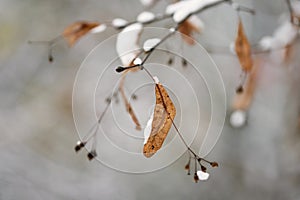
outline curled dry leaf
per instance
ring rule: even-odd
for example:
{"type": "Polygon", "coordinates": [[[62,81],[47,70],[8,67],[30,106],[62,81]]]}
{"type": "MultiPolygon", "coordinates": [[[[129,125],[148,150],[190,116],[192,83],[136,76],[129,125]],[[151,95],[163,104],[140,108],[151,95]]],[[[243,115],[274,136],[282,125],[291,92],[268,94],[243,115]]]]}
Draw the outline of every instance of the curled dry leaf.
{"type": "Polygon", "coordinates": [[[126,75],[128,71],[125,71],[122,75],[121,80],[119,86],[119,90],[121,94],[121,96],[125,104],[126,110],[128,112],[136,126],[137,131],[138,130],[141,130],[141,126],[131,105],[126,96],[124,89],[124,84],[126,76],[126,75]]]}
{"type": "Polygon", "coordinates": [[[186,20],[182,22],[179,26],[178,31],[182,34],[182,38],[186,43],[190,45],[194,45],[195,43],[195,41],[193,37],[193,33],[200,33],[204,26],[203,23],[197,16],[193,15],[186,20]]]}
{"type": "Polygon", "coordinates": [[[85,35],[94,28],[100,25],[100,24],[96,22],[92,22],[80,21],[78,22],[76,22],[65,28],[65,29],[62,34],[64,38],[65,38],[69,45],[69,46],[73,46],[79,39],[85,35]]]}
{"type": "Polygon", "coordinates": [[[235,50],[239,60],[240,64],[242,68],[245,72],[250,72],[252,68],[253,64],[251,53],[251,47],[248,40],[246,35],[244,31],[243,25],[240,19],[238,25],[238,30],[235,42],[235,50]]]}
{"type": "Polygon", "coordinates": [[[150,157],[156,153],[161,147],[172,125],[174,117],[175,117],[176,113],[176,109],[166,90],[164,88],[160,83],[156,83],[155,91],[156,99],[156,104],[155,106],[151,132],[149,137],[147,141],[144,145],[143,152],[145,157],[149,158],[150,157]]]}

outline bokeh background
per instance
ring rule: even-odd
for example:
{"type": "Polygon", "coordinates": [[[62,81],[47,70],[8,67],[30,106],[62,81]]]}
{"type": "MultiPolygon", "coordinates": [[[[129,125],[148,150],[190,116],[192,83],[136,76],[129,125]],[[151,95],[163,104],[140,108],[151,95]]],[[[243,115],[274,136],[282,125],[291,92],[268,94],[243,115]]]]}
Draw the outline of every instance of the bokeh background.
{"type": "MultiPolygon", "coordinates": [[[[168,167],[152,173],[138,175],[122,173],[111,169],[97,162],[88,162],[84,153],[74,154],[74,145],[78,139],[72,115],[72,90],[77,71],[81,63],[93,47],[116,32],[112,30],[84,38],[70,50],[63,42],[54,47],[54,62],[50,64],[47,60],[47,47],[40,45],[29,45],[27,40],[48,40],[59,34],[66,26],[77,20],[109,20],[119,16],[132,21],[143,8],[138,0],[114,0],[110,1],[100,0],[0,0],[0,105],[1,109],[0,120],[1,131],[0,150],[0,200],[27,199],[239,199],[300,199],[300,170],[299,89],[300,77],[299,58],[295,56],[288,66],[279,64],[266,54],[261,56],[267,61],[259,70],[257,88],[252,105],[248,113],[248,125],[237,130],[230,126],[227,119],[231,112],[231,103],[235,94],[235,88],[239,80],[240,69],[237,59],[228,53],[211,55],[217,65],[225,84],[227,100],[227,116],[221,137],[208,158],[219,162],[220,167],[212,171],[209,181],[195,184],[183,169],[187,159],[183,157],[168,167]]],[[[280,0],[247,0],[240,3],[256,9],[256,15],[242,14],[251,43],[255,44],[263,35],[269,35],[288,17],[286,3],[280,0]]],[[[222,5],[200,14],[205,24],[205,29],[198,41],[206,47],[227,47],[235,38],[237,16],[228,5],[222,5]]],[[[168,1],[162,1],[151,10],[162,13],[168,1]]],[[[115,52],[112,44],[107,51],[103,51],[103,58],[107,52],[115,52]]],[[[154,25],[167,27],[168,20],[154,25]]],[[[109,82],[103,89],[110,91],[109,82]]],[[[296,44],[294,51],[299,54],[296,44]]],[[[184,51],[188,52],[190,48],[186,47],[184,51]]],[[[105,105],[99,105],[100,111],[105,105]]],[[[183,98],[182,103],[189,103],[183,98]]]]}

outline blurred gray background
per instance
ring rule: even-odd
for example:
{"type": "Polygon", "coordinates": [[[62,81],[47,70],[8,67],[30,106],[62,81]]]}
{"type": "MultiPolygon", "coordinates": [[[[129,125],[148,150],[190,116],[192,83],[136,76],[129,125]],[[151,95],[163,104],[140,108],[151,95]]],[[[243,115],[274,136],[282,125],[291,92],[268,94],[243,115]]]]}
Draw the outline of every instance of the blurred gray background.
{"type": "MultiPolygon", "coordinates": [[[[47,40],[56,36],[68,25],[77,20],[110,20],[118,16],[132,21],[143,8],[138,0],[23,0],[0,0],[0,90],[1,94],[0,105],[1,109],[0,120],[1,133],[0,148],[0,200],[35,199],[198,199],[300,199],[300,166],[299,93],[300,74],[299,57],[294,57],[289,67],[274,63],[266,54],[261,56],[267,61],[259,71],[258,85],[250,112],[247,126],[240,129],[233,129],[228,123],[227,119],[220,139],[208,158],[219,162],[220,167],[211,171],[210,181],[195,184],[183,169],[187,159],[183,157],[170,166],[154,173],[138,175],[121,173],[106,167],[97,162],[88,162],[84,153],[75,154],[74,145],[78,138],[72,117],[72,89],[76,74],[82,61],[96,44],[116,32],[112,30],[83,39],[70,50],[63,42],[56,46],[53,52],[55,60],[51,65],[47,60],[47,50],[45,46],[28,45],[27,40],[47,40]]],[[[242,14],[251,43],[257,43],[262,36],[271,34],[287,15],[287,8],[283,0],[248,0],[239,2],[256,9],[257,15],[242,14]]],[[[223,5],[200,14],[206,26],[202,36],[197,38],[203,45],[228,46],[234,39],[236,28],[236,15],[228,5],[223,5]]],[[[231,104],[239,78],[240,69],[236,58],[228,54],[214,54],[212,56],[218,66],[225,83],[229,116],[231,110],[231,104]]],[[[167,2],[163,1],[151,10],[162,13],[167,2]]],[[[152,26],[164,26],[169,24],[165,21],[152,26]]],[[[110,51],[115,50],[112,44],[110,51]]],[[[296,45],[295,52],[299,52],[296,45]]]]}

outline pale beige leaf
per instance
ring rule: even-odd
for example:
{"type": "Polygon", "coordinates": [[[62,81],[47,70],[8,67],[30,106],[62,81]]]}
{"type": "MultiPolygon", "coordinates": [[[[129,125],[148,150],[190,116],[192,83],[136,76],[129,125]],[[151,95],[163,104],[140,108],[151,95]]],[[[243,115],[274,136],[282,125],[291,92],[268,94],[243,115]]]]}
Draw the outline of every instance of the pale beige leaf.
{"type": "Polygon", "coordinates": [[[154,111],[154,115],[153,119],[151,132],[149,137],[147,141],[144,145],[143,151],[144,155],[148,158],[155,154],[162,146],[165,139],[172,125],[174,118],[176,114],[176,109],[166,90],[164,88],[160,83],[157,83],[155,89],[156,99],[156,103],[154,111]]]}

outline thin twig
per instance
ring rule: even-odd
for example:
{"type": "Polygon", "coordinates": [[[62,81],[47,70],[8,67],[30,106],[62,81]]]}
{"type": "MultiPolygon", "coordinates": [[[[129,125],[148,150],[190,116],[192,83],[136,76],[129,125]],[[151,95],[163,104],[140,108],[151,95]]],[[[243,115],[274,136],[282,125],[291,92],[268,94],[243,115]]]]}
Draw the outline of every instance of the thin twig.
{"type": "Polygon", "coordinates": [[[148,51],[146,56],[145,57],[142,61],[141,66],[143,66],[143,65],[148,59],[157,47],[167,40],[169,38],[175,33],[179,26],[178,25],[173,29],[175,30],[170,30],[170,32],[165,36],[154,46],[148,51]]]}

